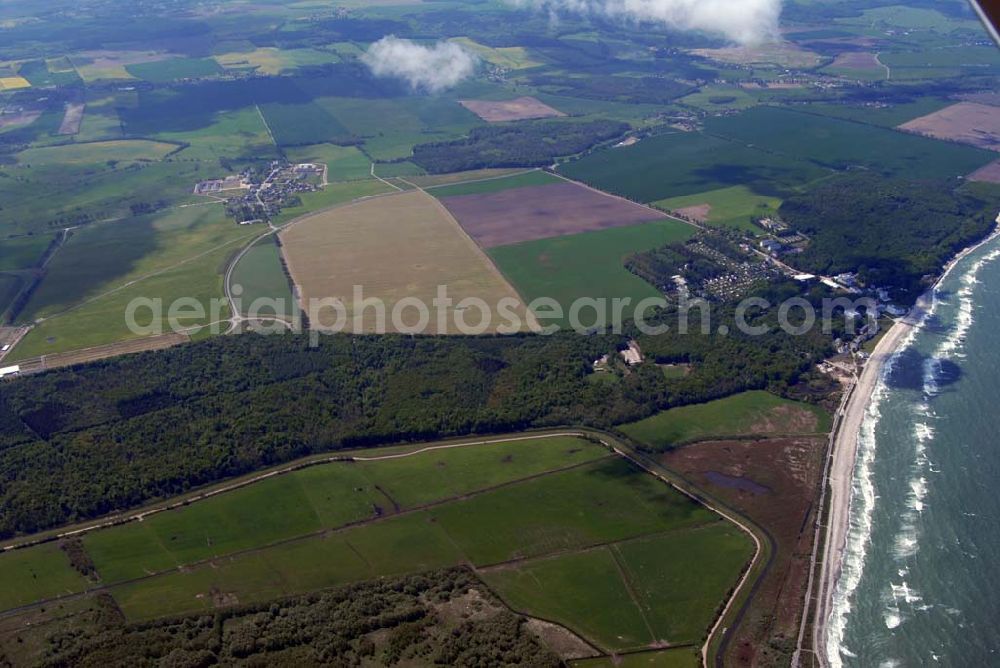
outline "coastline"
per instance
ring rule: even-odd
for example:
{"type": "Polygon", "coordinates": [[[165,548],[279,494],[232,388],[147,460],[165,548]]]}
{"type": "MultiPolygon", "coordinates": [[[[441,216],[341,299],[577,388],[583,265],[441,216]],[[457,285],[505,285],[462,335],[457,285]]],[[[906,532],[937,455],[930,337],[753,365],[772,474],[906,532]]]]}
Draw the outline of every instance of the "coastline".
{"type": "MultiPolygon", "coordinates": [[[[1000,237],[1000,227],[995,228],[984,239],[964,249],[948,262],[934,285],[920,297],[908,315],[896,321],[879,342],[859,375],[848,389],[846,403],[843,407],[830,458],[828,475],[829,495],[826,529],[822,550],[821,571],[818,578],[813,631],[813,650],[821,666],[829,665],[828,635],[835,594],[840,578],[850,525],[853,487],[860,432],[875,390],[882,378],[886,365],[904,346],[914,331],[919,328],[933,308],[936,292],[941,284],[964,258],[1000,237]]],[[[1000,226],[999,214],[995,222],[1000,226]]]]}

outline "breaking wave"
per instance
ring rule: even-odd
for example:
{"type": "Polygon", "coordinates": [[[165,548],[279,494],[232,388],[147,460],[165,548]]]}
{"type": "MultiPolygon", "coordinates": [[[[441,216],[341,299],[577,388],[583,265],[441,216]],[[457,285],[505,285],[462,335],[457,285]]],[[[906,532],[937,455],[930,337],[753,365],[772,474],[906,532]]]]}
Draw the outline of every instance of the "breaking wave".
{"type": "MultiPolygon", "coordinates": [[[[936,287],[931,296],[931,305],[884,366],[872,395],[860,430],[855,475],[850,503],[850,523],[840,576],[835,589],[826,645],[828,661],[833,668],[842,668],[844,659],[855,656],[843,642],[854,596],[863,575],[873,528],[873,518],[877,497],[873,476],[873,470],[877,448],[876,432],[881,416],[880,408],[889,391],[887,380],[895,368],[902,353],[913,345],[916,334],[924,329],[929,317],[935,314],[942,302],[936,287]]],[[[929,403],[940,391],[942,361],[962,357],[965,338],[975,321],[973,296],[981,268],[1000,257],[1000,247],[980,258],[969,267],[960,279],[961,287],[956,291],[957,307],[952,328],[923,365],[923,401],[916,406],[913,426],[914,456],[911,468],[906,505],[893,546],[895,558],[902,563],[898,573],[902,579],[910,572],[904,563],[919,550],[919,518],[926,509],[929,486],[927,476],[935,471],[927,453],[927,447],[935,438],[934,413],[929,403]]],[[[906,620],[901,605],[910,610],[926,610],[928,606],[913,606],[922,600],[903,579],[899,585],[891,582],[884,598],[883,620],[887,629],[895,629],[906,620]]],[[[951,265],[942,278],[946,278],[957,265],[951,265]]],[[[899,665],[893,659],[880,665],[899,665]]]]}

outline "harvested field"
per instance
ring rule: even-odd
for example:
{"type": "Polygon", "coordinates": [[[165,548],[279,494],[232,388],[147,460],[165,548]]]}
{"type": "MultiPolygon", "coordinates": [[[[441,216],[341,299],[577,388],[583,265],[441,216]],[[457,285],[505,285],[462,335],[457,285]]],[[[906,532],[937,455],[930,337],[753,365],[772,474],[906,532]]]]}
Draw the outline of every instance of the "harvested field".
{"type": "Polygon", "coordinates": [[[575,183],[565,182],[548,185],[532,186],[488,194],[459,196],[443,198],[443,202],[470,235],[482,246],[487,248],[584,232],[625,226],[664,218],[663,214],[620,198],[616,198],[575,183]]]}
{"type": "Polygon", "coordinates": [[[802,48],[795,44],[786,42],[764,44],[756,46],[738,46],[709,49],[691,49],[692,54],[727,64],[748,65],[754,64],[773,65],[786,68],[805,69],[817,66],[821,62],[822,58],[819,54],[802,48]]]}
{"type": "Polygon", "coordinates": [[[25,125],[29,125],[37,120],[42,114],[41,110],[34,110],[30,111],[24,111],[8,114],[0,114],[0,129],[25,125]]]}
{"type": "Polygon", "coordinates": [[[773,561],[722,660],[725,665],[738,666],[788,665],[795,643],[808,574],[817,501],[826,437],[799,437],[750,441],[712,441],[679,448],[663,456],[663,463],[699,487],[749,517],[769,533],[776,545],[773,561]]]}
{"type": "Polygon", "coordinates": [[[877,59],[876,54],[868,52],[852,52],[840,53],[830,66],[831,68],[852,69],[882,69],[883,67],[877,59]]]}
{"type": "Polygon", "coordinates": [[[190,341],[190,337],[184,334],[169,333],[163,335],[147,337],[124,342],[98,346],[69,352],[52,354],[26,360],[19,363],[24,372],[36,372],[81,364],[133,353],[165,349],[190,341]]]}
{"type": "MultiPolygon", "coordinates": [[[[485,300],[492,310],[486,331],[494,332],[507,323],[498,319],[495,307],[504,297],[514,300],[522,324],[528,321],[516,292],[437,200],[424,192],[414,191],[360,202],[310,216],[281,233],[286,260],[304,305],[314,299],[335,298],[344,304],[347,322],[339,326],[356,333],[377,331],[377,311],[355,301],[355,286],[362,286],[364,299],[378,298],[386,305],[385,330],[402,332],[419,325],[419,315],[414,308],[403,308],[400,301],[417,299],[430,306],[440,286],[447,286],[449,296],[458,306],[443,308],[446,319],[443,324],[435,311],[423,331],[437,333],[457,333],[456,318],[466,314],[459,309],[461,299],[475,297],[485,300]],[[403,317],[398,319],[391,316],[398,307],[403,317]]],[[[328,330],[337,324],[336,314],[332,308],[310,318],[312,328],[328,330]]],[[[469,326],[478,326],[483,318],[476,307],[467,316],[469,326]]]]}
{"type": "Polygon", "coordinates": [[[701,204],[678,209],[673,212],[677,215],[682,218],[700,223],[707,223],[713,207],[709,204],[701,204]]]}
{"type": "Polygon", "coordinates": [[[961,102],[931,114],[921,117],[899,126],[899,129],[936,138],[954,141],[1000,152],[1000,114],[995,107],[973,102],[961,102]]]}
{"type": "Polygon", "coordinates": [[[85,103],[68,103],[66,109],[65,114],[58,132],[59,135],[74,135],[78,134],[83,120],[86,107],[85,103]]]}
{"type": "Polygon", "coordinates": [[[501,101],[479,100],[465,100],[459,101],[463,106],[487,122],[501,122],[558,117],[567,115],[551,107],[532,97],[522,97],[512,100],[501,101]]]}
{"type": "Polygon", "coordinates": [[[16,90],[31,87],[31,83],[25,78],[18,76],[11,77],[0,77],[0,90],[16,90]]]}
{"type": "Polygon", "coordinates": [[[974,172],[968,176],[968,180],[981,182],[996,183],[1000,184],[1000,159],[974,172]]]}
{"type": "Polygon", "coordinates": [[[1000,106],[1000,92],[979,92],[958,96],[963,100],[987,105],[1000,106]]]}

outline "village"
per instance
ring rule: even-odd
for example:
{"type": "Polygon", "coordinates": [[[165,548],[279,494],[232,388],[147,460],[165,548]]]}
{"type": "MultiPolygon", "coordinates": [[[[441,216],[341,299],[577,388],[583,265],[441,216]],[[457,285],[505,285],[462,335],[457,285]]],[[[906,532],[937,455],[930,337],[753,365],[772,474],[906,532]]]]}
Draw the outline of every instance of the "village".
{"type": "Polygon", "coordinates": [[[227,216],[234,219],[238,225],[267,224],[284,208],[301,203],[298,197],[301,193],[315,192],[328,184],[328,167],[324,164],[302,163],[294,164],[284,161],[272,161],[264,169],[249,167],[238,175],[231,175],[223,178],[199,182],[193,189],[194,195],[206,196],[225,201],[227,216]]]}

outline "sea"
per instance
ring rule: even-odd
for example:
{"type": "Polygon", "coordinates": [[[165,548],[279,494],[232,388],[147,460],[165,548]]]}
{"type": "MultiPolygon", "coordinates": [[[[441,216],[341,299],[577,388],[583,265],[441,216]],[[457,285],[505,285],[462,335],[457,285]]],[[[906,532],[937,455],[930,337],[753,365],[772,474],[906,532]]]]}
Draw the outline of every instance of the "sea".
{"type": "Polygon", "coordinates": [[[994,238],[956,263],[939,283],[927,315],[884,368],[862,425],[851,506],[851,526],[828,639],[828,655],[832,666],[884,667],[907,666],[1000,666],[1000,239],[994,238]]]}

